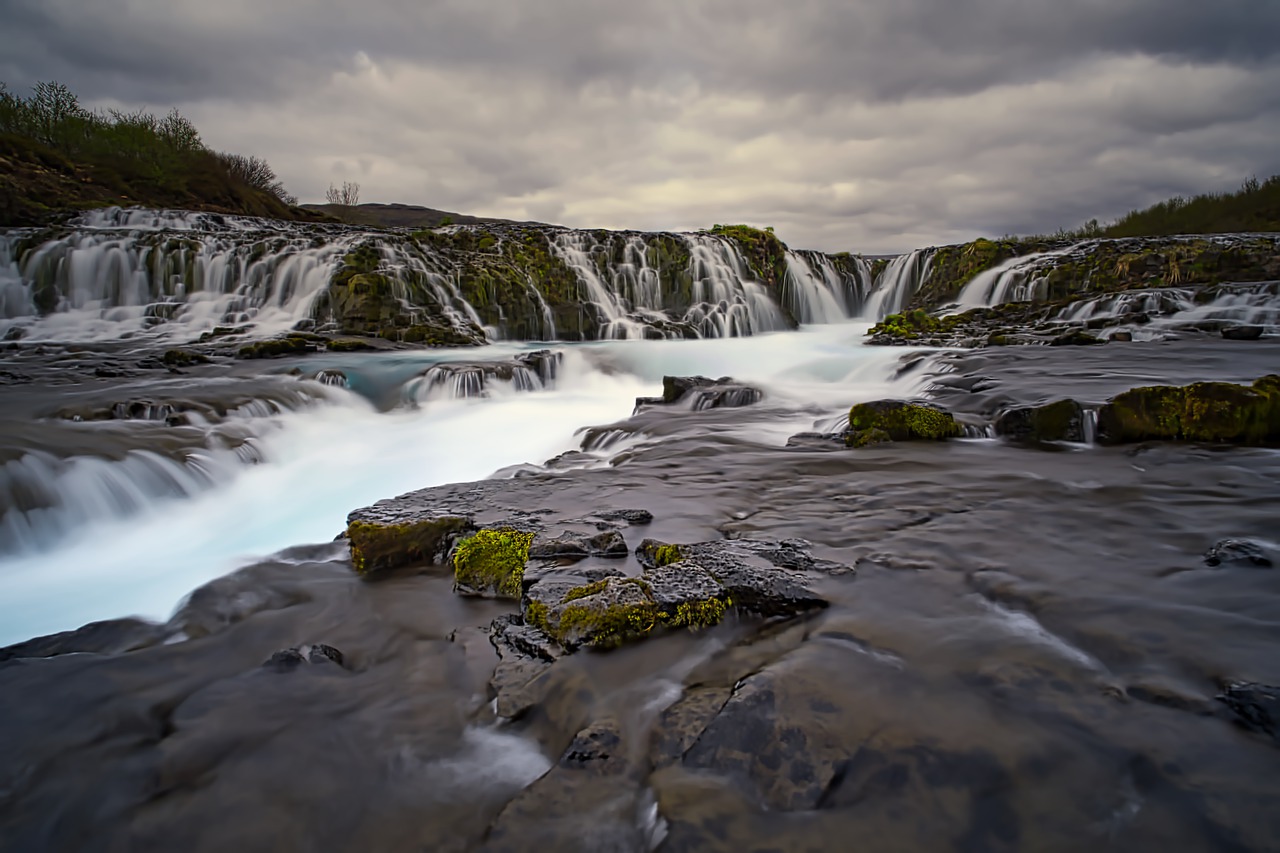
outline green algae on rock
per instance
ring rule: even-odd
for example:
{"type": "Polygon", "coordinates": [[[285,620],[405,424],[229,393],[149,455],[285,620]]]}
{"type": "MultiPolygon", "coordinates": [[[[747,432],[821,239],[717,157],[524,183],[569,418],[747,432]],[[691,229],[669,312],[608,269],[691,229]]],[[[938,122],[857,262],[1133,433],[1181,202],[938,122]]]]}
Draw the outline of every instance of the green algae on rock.
{"type": "Polygon", "coordinates": [[[457,516],[439,516],[420,521],[395,524],[385,524],[362,520],[354,520],[349,523],[346,534],[350,544],[353,565],[359,574],[366,577],[379,572],[418,562],[440,563],[456,536],[474,528],[469,518],[457,516]]]}
{"type": "Polygon", "coordinates": [[[521,596],[524,569],[535,534],[510,528],[480,529],[470,537],[458,543],[453,555],[456,591],[476,595],[488,595],[517,599],[521,596]]]}
{"type": "Polygon", "coordinates": [[[919,401],[881,400],[853,405],[849,415],[849,431],[846,437],[846,445],[856,447],[886,439],[894,441],[917,440],[940,440],[961,435],[962,431],[950,413],[930,403],[919,401]]]}
{"type": "Polygon", "coordinates": [[[1184,386],[1147,386],[1134,388],[1117,396],[1099,410],[1099,439],[1109,444],[1161,439],[1251,445],[1274,445],[1280,443],[1280,376],[1273,374],[1259,379],[1250,386],[1221,382],[1202,382],[1184,386]]]}

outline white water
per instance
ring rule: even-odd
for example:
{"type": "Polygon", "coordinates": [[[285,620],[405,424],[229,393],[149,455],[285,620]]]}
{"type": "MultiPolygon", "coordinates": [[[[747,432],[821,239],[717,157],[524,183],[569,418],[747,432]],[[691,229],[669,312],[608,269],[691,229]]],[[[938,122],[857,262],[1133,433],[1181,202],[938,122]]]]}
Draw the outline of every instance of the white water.
{"type": "Polygon", "coordinates": [[[992,268],[979,273],[961,290],[957,300],[960,311],[978,307],[989,307],[1012,301],[1030,301],[1043,295],[1036,290],[1045,278],[1039,273],[1047,273],[1054,261],[1077,250],[1078,246],[1073,245],[1061,249],[1011,258],[992,268]]]}
{"type": "Polygon", "coordinates": [[[862,318],[878,321],[890,314],[901,312],[912,296],[928,277],[935,249],[917,249],[893,259],[876,280],[874,290],[861,313],[862,318]]]}
{"type": "MultiPolygon", "coordinates": [[[[866,324],[846,324],[747,339],[599,343],[562,347],[566,358],[552,387],[521,391],[511,383],[490,383],[487,398],[445,400],[429,393],[422,404],[380,413],[367,400],[337,385],[323,387],[324,398],[312,407],[253,420],[254,449],[262,464],[222,464],[213,476],[171,486],[149,466],[136,476],[130,464],[86,457],[76,461],[84,490],[109,497],[75,506],[75,521],[36,549],[6,555],[0,574],[0,644],[133,613],[162,620],[191,589],[250,560],[296,544],[329,541],[344,528],[347,512],[381,499],[431,485],[476,480],[515,464],[539,463],[579,446],[578,428],[628,418],[636,397],[659,394],[662,375],[728,375],[763,386],[766,399],[720,430],[776,446],[858,400],[913,392],[915,383],[890,381],[902,350],[861,346],[866,324]],[[127,505],[110,501],[114,489],[131,495],[127,505]]],[[[331,375],[340,370],[358,387],[363,373],[376,373],[385,360],[421,359],[424,372],[442,353],[402,353],[329,357],[322,366],[331,375]]],[[[517,354],[518,347],[502,344],[483,351],[485,360],[517,354]]],[[[122,429],[119,422],[76,425],[85,429],[122,429]]],[[[448,353],[452,359],[475,358],[473,351],[448,353]]]]}

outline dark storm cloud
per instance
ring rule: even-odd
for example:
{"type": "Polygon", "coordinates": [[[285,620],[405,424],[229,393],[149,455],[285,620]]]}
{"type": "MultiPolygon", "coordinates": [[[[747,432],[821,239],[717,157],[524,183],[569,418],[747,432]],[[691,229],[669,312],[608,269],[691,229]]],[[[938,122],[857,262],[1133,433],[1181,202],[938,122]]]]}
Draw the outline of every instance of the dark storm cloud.
{"type": "Polygon", "coordinates": [[[211,145],[265,155],[298,194],[315,199],[330,181],[360,180],[366,198],[611,227],[696,227],[733,219],[773,225],[793,244],[878,251],[994,233],[1052,230],[1095,216],[1107,218],[1173,193],[1230,188],[1246,175],[1279,172],[1280,4],[1272,0],[1053,0],[792,0],[656,0],[607,4],[594,0],[381,0],[356,4],[331,0],[169,0],[0,0],[0,78],[19,89],[43,78],[66,81],[93,105],[180,107],[195,119],[211,145]]]}

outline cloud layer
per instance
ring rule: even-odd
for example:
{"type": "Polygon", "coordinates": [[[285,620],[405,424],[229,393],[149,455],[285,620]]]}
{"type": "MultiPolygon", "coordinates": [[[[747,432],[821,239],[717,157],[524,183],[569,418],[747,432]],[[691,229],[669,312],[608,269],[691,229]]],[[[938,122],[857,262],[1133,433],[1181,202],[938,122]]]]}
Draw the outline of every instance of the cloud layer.
{"type": "Polygon", "coordinates": [[[199,0],[0,0],[0,78],[19,90],[42,78],[66,81],[92,105],[183,109],[214,147],[264,156],[303,200],[319,200],[328,184],[357,180],[364,200],[398,201],[466,212],[594,227],[690,229],[730,220],[772,225],[792,245],[876,253],[989,235],[1050,231],[1095,217],[1105,220],[1173,194],[1234,188],[1244,177],[1280,173],[1280,5],[1271,0],[964,0],[796,0],[788,4],[755,0],[539,0],[373,0],[358,4],[328,0],[199,0]]]}

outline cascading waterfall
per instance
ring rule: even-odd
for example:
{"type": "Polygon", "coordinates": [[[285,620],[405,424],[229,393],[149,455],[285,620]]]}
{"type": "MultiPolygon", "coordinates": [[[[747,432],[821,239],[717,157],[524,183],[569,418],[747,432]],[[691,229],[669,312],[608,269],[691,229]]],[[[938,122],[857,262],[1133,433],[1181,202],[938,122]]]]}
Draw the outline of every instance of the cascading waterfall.
{"type": "MultiPolygon", "coordinates": [[[[220,326],[241,326],[256,338],[279,334],[311,320],[336,332],[344,325],[330,288],[345,259],[362,247],[373,249],[372,267],[400,306],[398,322],[451,326],[467,336],[482,327],[489,339],[558,339],[556,320],[566,309],[563,291],[554,311],[531,263],[529,270],[503,252],[509,240],[529,240],[528,232],[496,230],[497,249],[480,250],[486,262],[499,264],[507,277],[525,275],[527,304],[516,323],[491,288],[484,294],[485,313],[465,297],[478,298],[474,275],[467,290],[461,272],[466,256],[447,240],[416,239],[400,233],[334,225],[302,224],[206,213],[113,209],[89,213],[52,233],[25,228],[0,232],[0,334],[32,340],[107,340],[140,335],[187,341],[220,326]]],[[[585,334],[601,339],[736,337],[792,328],[797,323],[832,323],[858,316],[873,289],[869,267],[861,258],[834,259],[819,252],[787,250],[777,288],[755,272],[735,239],[710,233],[671,234],[607,233],[558,229],[541,231],[533,241],[563,261],[578,282],[580,304],[595,320],[585,334]]],[[[906,297],[904,284],[886,304],[896,305],[906,297]]],[[[445,239],[467,230],[461,226],[438,232],[445,239]]],[[[924,270],[913,268],[908,277],[917,284],[924,270]]]]}
{"type": "Polygon", "coordinates": [[[1045,275],[1052,267],[1054,261],[1081,249],[1082,243],[1055,250],[1011,258],[975,276],[961,291],[957,299],[960,310],[981,307],[989,307],[1013,301],[1030,301],[1045,296],[1040,290],[1045,275]]]}
{"type": "Polygon", "coordinates": [[[872,278],[869,265],[861,258],[850,258],[854,270],[847,273],[839,270],[828,255],[810,251],[791,251],[786,254],[787,270],[783,285],[782,303],[803,324],[835,323],[860,314],[865,300],[872,289],[872,278]]]}
{"type": "Polygon", "coordinates": [[[911,297],[927,279],[936,248],[924,248],[894,258],[876,279],[873,291],[863,307],[861,315],[864,319],[879,321],[888,315],[901,312],[906,306],[911,297]]]}

